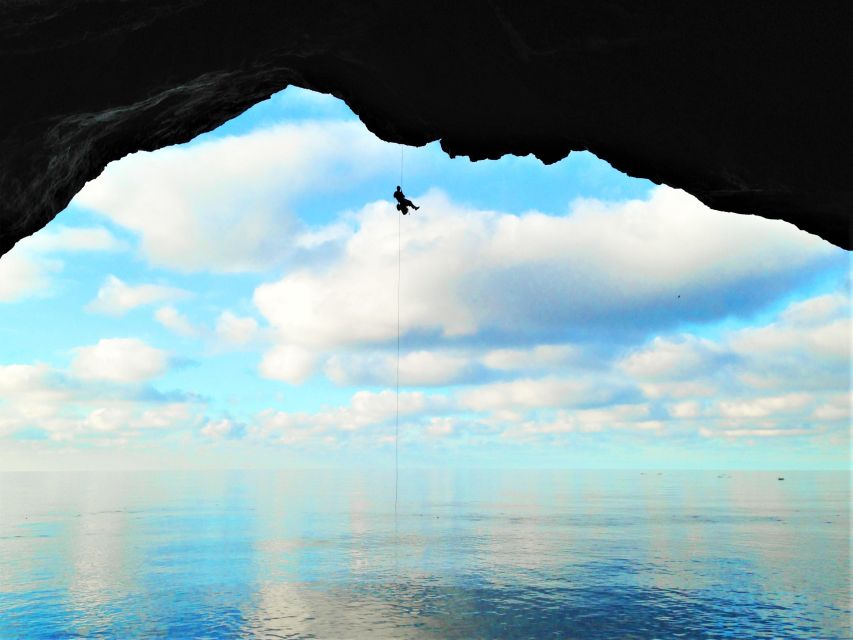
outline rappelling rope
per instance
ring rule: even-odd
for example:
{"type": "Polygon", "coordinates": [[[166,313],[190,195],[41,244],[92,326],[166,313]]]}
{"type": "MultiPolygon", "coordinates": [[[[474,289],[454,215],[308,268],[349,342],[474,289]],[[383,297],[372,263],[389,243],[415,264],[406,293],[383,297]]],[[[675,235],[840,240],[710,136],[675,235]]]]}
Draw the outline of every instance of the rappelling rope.
{"type": "MultiPolygon", "coordinates": [[[[394,504],[395,528],[398,508],[399,464],[399,406],[400,384],[400,301],[401,279],[401,225],[402,215],[398,211],[398,257],[397,292],[397,343],[396,366],[396,397],[395,420],[395,485],[394,504]]],[[[400,177],[400,184],[401,190],[403,185],[403,158],[404,148],[401,144],[400,177]]]]}

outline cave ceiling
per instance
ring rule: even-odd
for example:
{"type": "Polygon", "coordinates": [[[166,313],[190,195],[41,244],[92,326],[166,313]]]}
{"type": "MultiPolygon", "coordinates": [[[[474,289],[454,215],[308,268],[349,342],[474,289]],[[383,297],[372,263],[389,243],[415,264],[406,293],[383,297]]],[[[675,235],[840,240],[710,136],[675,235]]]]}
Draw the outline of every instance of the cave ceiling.
{"type": "Polygon", "coordinates": [[[716,2],[605,0],[466,0],[462,2],[378,0],[360,2],[241,0],[8,0],[0,4],[0,65],[3,80],[0,107],[0,253],[47,224],[106,163],[138,150],[151,150],[191,140],[291,84],[341,97],[375,135],[387,141],[418,145],[438,140],[446,153],[478,159],[531,154],[550,164],[577,150],[591,151],[625,173],[684,189],[715,209],[781,219],[850,250],[853,205],[853,80],[853,2],[716,2]]]}

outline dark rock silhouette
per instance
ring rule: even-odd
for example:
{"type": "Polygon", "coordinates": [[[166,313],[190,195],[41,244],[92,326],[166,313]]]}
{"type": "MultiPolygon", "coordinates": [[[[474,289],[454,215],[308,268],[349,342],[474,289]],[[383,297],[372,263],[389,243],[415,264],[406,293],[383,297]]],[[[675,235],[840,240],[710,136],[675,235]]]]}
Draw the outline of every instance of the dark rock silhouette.
{"type": "Polygon", "coordinates": [[[783,219],[844,247],[851,248],[850,213],[853,208],[853,127],[850,123],[853,4],[846,1],[693,3],[680,0],[542,0],[524,3],[507,0],[469,0],[458,2],[376,0],[370,3],[209,0],[12,0],[0,4],[0,63],[3,97],[0,101],[0,253],[47,223],[105,164],[128,153],[183,142],[218,125],[291,83],[342,97],[373,133],[386,140],[418,146],[439,138],[446,153],[479,159],[531,153],[550,164],[574,150],[589,149],[624,172],[686,189],[714,208],[783,219]]]}

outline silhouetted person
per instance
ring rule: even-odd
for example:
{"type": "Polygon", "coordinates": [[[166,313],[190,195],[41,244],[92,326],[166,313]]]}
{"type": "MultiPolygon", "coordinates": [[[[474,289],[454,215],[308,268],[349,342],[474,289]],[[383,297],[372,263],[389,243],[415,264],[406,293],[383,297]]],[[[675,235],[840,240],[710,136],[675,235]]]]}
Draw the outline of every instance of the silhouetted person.
{"type": "Polygon", "coordinates": [[[393,195],[397,202],[396,208],[404,215],[408,214],[408,209],[411,208],[415,210],[420,208],[406,198],[399,185],[398,185],[393,195]]]}

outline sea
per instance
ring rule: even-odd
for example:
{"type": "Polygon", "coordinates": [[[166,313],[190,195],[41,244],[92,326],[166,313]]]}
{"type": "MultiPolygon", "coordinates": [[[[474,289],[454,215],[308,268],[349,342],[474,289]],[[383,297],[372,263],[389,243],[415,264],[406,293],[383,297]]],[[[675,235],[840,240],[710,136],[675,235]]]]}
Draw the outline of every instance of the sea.
{"type": "Polygon", "coordinates": [[[394,469],[350,470],[0,473],[0,638],[506,638],[613,639],[690,638],[850,638],[850,475],[845,472],[502,470],[401,470],[395,506],[394,469]]]}

